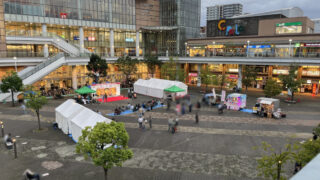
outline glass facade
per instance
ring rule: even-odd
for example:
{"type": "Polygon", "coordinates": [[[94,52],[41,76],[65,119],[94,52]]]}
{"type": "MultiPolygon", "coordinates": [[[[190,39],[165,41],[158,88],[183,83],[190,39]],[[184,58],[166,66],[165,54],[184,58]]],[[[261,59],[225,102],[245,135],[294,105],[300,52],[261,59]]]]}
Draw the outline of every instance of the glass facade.
{"type": "Polygon", "coordinates": [[[68,19],[83,20],[114,23],[120,24],[135,25],[135,0],[4,0],[4,5],[5,13],[10,14],[26,15],[35,16],[57,18],[68,19]]]}

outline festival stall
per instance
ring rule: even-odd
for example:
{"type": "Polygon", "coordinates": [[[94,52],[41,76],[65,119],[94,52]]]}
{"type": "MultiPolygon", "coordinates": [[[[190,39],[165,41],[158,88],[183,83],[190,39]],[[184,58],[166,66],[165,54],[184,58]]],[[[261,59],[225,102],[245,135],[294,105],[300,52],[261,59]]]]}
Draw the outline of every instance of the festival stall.
{"type": "Polygon", "coordinates": [[[226,106],[227,104],[227,109],[235,110],[239,110],[246,107],[246,100],[247,96],[244,94],[233,93],[233,94],[228,95],[227,97],[227,101],[226,106]]]}
{"type": "Polygon", "coordinates": [[[91,86],[91,89],[96,91],[96,95],[101,98],[106,95],[108,97],[113,97],[120,96],[120,83],[106,83],[102,84],[95,84],[91,86]]]}
{"type": "Polygon", "coordinates": [[[267,115],[267,117],[271,118],[273,113],[277,111],[279,108],[280,103],[279,99],[277,99],[261,97],[262,98],[258,98],[255,107],[253,107],[253,113],[260,114],[261,116],[265,116],[266,113],[267,115]]]}
{"type": "Polygon", "coordinates": [[[176,91],[176,96],[182,96],[186,95],[188,90],[188,86],[187,85],[183,83],[178,81],[174,81],[159,79],[152,78],[148,80],[146,80],[140,79],[134,83],[134,91],[139,94],[145,95],[158,98],[166,98],[165,89],[170,88],[173,86],[175,86],[179,88],[184,90],[185,91],[177,92],[176,91]]]}

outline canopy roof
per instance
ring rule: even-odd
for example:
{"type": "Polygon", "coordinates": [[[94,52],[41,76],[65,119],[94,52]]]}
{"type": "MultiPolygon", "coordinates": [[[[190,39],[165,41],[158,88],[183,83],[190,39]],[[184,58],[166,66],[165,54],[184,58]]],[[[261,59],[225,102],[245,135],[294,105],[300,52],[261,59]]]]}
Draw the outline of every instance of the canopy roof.
{"type": "Polygon", "coordinates": [[[184,92],[185,90],[181,88],[177,87],[179,86],[174,85],[169,88],[163,90],[165,91],[174,93],[177,92],[184,92]]]}
{"type": "Polygon", "coordinates": [[[75,92],[79,94],[88,94],[97,92],[93,90],[86,86],[85,86],[81,88],[76,90],[75,92]]]}

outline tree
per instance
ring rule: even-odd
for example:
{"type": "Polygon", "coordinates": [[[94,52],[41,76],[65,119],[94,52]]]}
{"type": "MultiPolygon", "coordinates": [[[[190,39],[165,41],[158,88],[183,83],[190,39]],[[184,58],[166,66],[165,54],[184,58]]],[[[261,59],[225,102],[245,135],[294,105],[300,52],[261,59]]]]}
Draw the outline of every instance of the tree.
{"type": "Polygon", "coordinates": [[[281,75],[280,78],[283,84],[284,88],[287,88],[291,93],[291,101],[295,100],[294,99],[294,92],[297,92],[299,86],[301,86],[302,82],[302,80],[298,80],[296,77],[296,72],[298,68],[297,66],[290,66],[289,73],[288,75],[281,75]]]}
{"type": "Polygon", "coordinates": [[[296,162],[300,163],[303,168],[308,162],[309,162],[316,156],[320,153],[320,141],[319,139],[315,140],[310,139],[309,141],[306,141],[300,144],[296,144],[295,149],[298,151],[294,154],[294,158],[296,162]]]}
{"type": "Polygon", "coordinates": [[[243,77],[242,82],[244,86],[245,84],[246,90],[247,92],[248,86],[250,86],[252,82],[256,81],[257,76],[257,72],[255,68],[256,67],[249,66],[245,66],[244,69],[243,73],[243,77]]]}
{"type": "Polygon", "coordinates": [[[270,79],[269,79],[266,84],[264,91],[264,95],[265,93],[266,97],[271,97],[269,98],[279,95],[282,91],[281,87],[278,85],[277,81],[270,79]]]}
{"type": "Polygon", "coordinates": [[[18,92],[22,90],[23,86],[23,84],[22,79],[18,76],[16,72],[12,72],[11,74],[7,74],[2,80],[2,84],[0,84],[0,88],[3,93],[8,93],[10,90],[11,94],[12,102],[12,106],[14,106],[14,92],[18,92]]]}
{"type": "Polygon", "coordinates": [[[221,92],[227,80],[226,77],[226,75],[224,74],[219,76],[218,77],[217,81],[219,86],[220,86],[220,87],[221,92]]]}
{"type": "Polygon", "coordinates": [[[158,59],[158,56],[145,56],[143,62],[147,65],[148,69],[148,72],[153,75],[151,76],[154,77],[155,71],[156,70],[156,66],[157,66],[161,68],[161,65],[164,63],[158,59]]]}
{"type": "Polygon", "coordinates": [[[90,71],[89,76],[93,77],[94,78],[94,82],[97,83],[99,82],[99,78],[101,77],[105,77],[107,74],[106,70],[108,69],[108,66],[105,59],[101,59],[101,57],[99,55],[95,54],[91,54],[90,59],[90,61],[87,66],[88,71],[90,71]]]}
{"type": "Polygon", "coordinates": [[[139,62],[138,59],[132,59],[131,57],[127,56],[123,56],[119,58],[118,58],[116,62],[115,63],[118,67],[120,72],[121,71],[122,71],[126,78],[126,82],[130,81],[129,80],[129,76],[136,73],[137,69],[137,66],[139,62]]]}
{"type": "Polygon", "coordinates": [[[38,129],[41,130],[40,117],[40,109],[48,102],[45,96],[41,96],[41,93],[33,90],[32,86],[28,86],[26,89],[25,93],[25,98],[27,101],[26,106],[31,109],[35,111],[37,116],[38,122],[38,129]]]}
{"type": "Polygon", "coordinates": [[[257,160],[258,164],[259,175],[264,177],[265,178],[269,179],[270,178],[274,180],[285,180],[286,178],[282,175],[284,172],[282,168],[285,164],[292,160],[293,155],[292,150],[293,149],[291,144],[286,144],[285,146],[285,150],[281,151],[281,149],[278,154],[275,149],[269,144],[265,142],[262,142],[262,146],[260,147],[254,147],[257,149],[259,148],[263,150],[265,154],[261,158],[257,160]]]}
{"type": "Polygon", "coordinates": [[[165,62],[161,67],[161,76],[163,79],[174,80],[178,80],[184,82],[186,77],[186,73],[181,67],[179,63],[171,57],[170,57],[168,62],[165,62]]]}
{"type": "Polygon", "coordinates": [[[207,89],[209,84],[213,84],[213,78],[215,77],[213,73],[211,72],[207,66],[205,67],[207,68],[202,68],[200,76],[201,78],[201,83],[205,84],[205,90],[207,93],[207,89]]]}
{"type": "Polygon", "coordinates": [[[93,128],[87,127],[82,131],[82,135],[79,139],[79,141],[76,147],[76,152],[82,154],[86,159],[89,155],[96,166],[102,166],[104,170],[105,180],[107,180],[108,170],[112,168],[113,166],[117,166],[121,167],[123,162],[133,157],[133,153],[128,147],[129,136],[125,129],[124,124],[122,123],[111,122],[110,124],[104,123],[97,123],[93,128]]]}

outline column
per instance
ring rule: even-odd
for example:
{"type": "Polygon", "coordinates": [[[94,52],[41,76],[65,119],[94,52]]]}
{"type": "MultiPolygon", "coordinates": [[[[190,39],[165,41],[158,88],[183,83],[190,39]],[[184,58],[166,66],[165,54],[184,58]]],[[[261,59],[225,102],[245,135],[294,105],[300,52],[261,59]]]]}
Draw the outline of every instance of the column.
{"type": "Polygon", "coordinates": [[[181,47],[180,48],[181,35],[180,37],[181,31],[181,7],[182,5],[181,0],[177,0],[176,3],[177,1],[177,27],[178,25],[176,40],[176,51],[177,55],[180,55],[180,49],[181,47]]]}
{"type": "Polygon", "coordinates": [[[114,52],[115,54],[114,49],[114,31],[112,28],[110,31],[110,56],[113,57],[114,57],[114,52]]]}
{"type": "Polygon", "coordinates": [[[72,66],[72,87],[74,90],[78,89],[77,73],[77,71],[76,66],[72,66]]]}
{"type": "Polygon", "coordinates": [[[79,27],[79,39],[80,53],[84,53],[84,34],[83,27],[79,27]]]}
{"type": "Polygon", "coordinates": [[[184,70],[186,74],[185,82],[186,84],[189,83],[189,63],[185,63],[184,68],[184,70]]]}
{"type": "Polygon", "coordinates": [[[78,16],[78,19],[81,20],[82,20],[82,16],[81,7],[81,0],[77,0],[78,16]]]}
{"type": "Polygon", "coordinates": [[[269,65],[268,68],[268,79],[272,79],[273,75],[273,66],[269,65]]]}
{"type": "Polygon", "coordinates": [[[302,79],[302,70],[303,70],[302,66],[299,66],[298,68],[297,79],[300,80],[302,79]]]}
{"type": "MultiPolygon", "coordinates": [[[[43,48],[43,51],[44,57],[49,57],[49,55],[48,44],[45,44],[43,48]]],[[[47,25],[46,24],[42,24],[42,36],[45,36],[43,37],[47,36],[47,25]]]]}
{"type": "Polygon", "coordinates": [[[197,86],[200,87],[201,87],[201,64],[199,64],[197,65],[198,69],[198,79],[197,86]]]}
{"type": "Polygon", "coordinates": [[[140,46],[139,48],[140,44],[140,33],[138,30],[136,33],[136,57],[139,57],[140,53],[139,55],[140,50],[140,46]]]}
{"type": "Polygon", "coordinates": [[[238,67],[238,81],[237,86],[240,91],[242,88],[242,65],[239,64],[238,67]]]}

